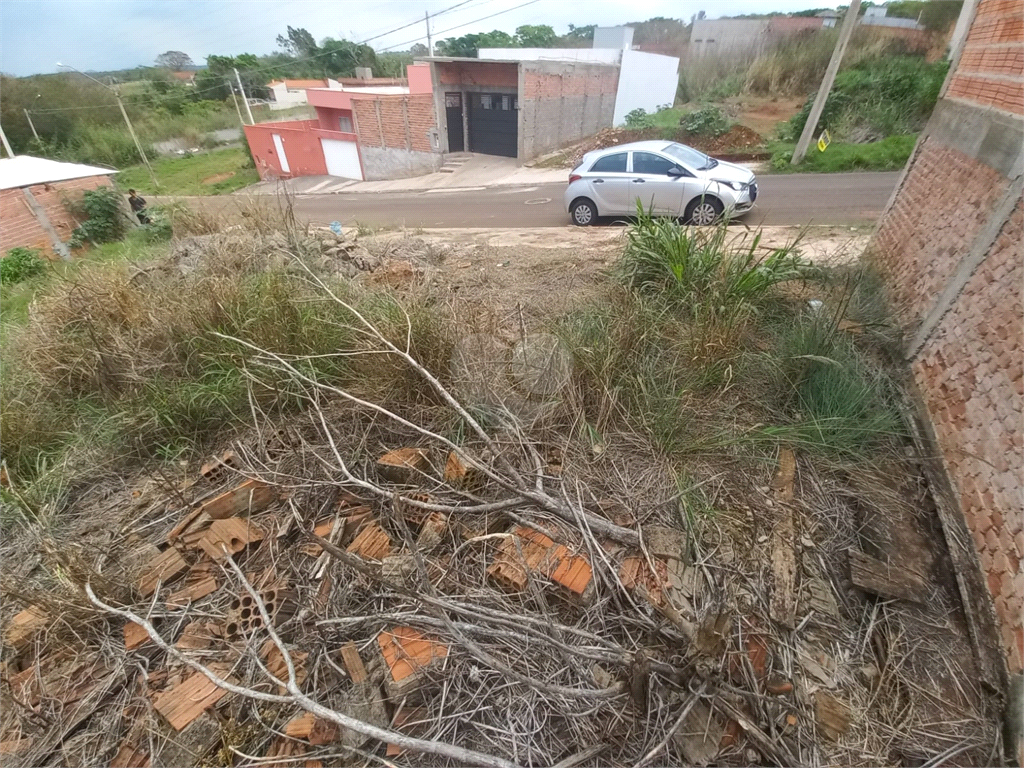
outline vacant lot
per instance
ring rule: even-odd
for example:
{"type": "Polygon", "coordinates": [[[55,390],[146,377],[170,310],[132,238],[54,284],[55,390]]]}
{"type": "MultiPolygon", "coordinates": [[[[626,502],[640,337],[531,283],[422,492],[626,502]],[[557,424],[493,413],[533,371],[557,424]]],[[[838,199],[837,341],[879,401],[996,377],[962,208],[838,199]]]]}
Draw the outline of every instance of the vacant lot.
{"type": "Polygon", "coordinates": [[[146,168],[140,165],[124,169],[116,177],[119,185],[125,189],[134,188],[142,192],[143,196],[162,195],[213,195],[229,193],[255,183],[259,181],[258,173],[251,163],[247,148],[228,148],[179,157],[154,160],[152,166],[160,186],[158,190],[153,188],[152,180],[146,168]]]}

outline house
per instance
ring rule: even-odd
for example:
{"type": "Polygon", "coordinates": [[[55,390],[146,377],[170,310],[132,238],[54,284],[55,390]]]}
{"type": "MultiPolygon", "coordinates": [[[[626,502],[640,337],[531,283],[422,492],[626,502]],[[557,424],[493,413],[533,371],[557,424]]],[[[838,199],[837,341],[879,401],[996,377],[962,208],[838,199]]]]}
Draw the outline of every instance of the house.
{"type": "Polygon", "coordinates": [[[510,157],[522,162],[587,137],[623,121],[627,112],[640,106],[651,111],[674,100],[679,59],[624,49],[483,49],[480,58],[431,57],[408,66],[406,80],[382,83],[380,79],[336,81],[306,89],[305,98],[316,110],[316,120],[284,121],[247,126],[244,130],[262,179],[311,175],[332,175],[361,180],[391,179],[426,174],[440,169],[444,154],[465,151],[510,157]]]}
{"type": "Polygon", "coordinates": [[[759,54],[769,45],[789,36],[817,31],[834,25],[835,17],[822,15],[836,13],[829,11],[820,13],[814,17],[776,16],[757,19],[698,19],[693,22],[689,49],[692,55],[699,56],[716,53],[759,54]]]}
{"type": "Polygon", "coordinates": [[[69,252],[66,243],[79,223],[64,204],[67,198],[80,196],[82,192],[111,184],[110,178],[116,170],[21,155],[0,160],[0,221],[4,222],[0,230],[0,255],[16,247],[37,248],[49,254],[68,258],[69,252]]]}
{"type": "Polygon", "coordinates": [[[888,8],[884,6],[871,6],[866,9],[859,22],[862,26],[870,26],[900,28],[906,29],[919,30],[923,31],[926,28],[914,19],[907,18],[891,17],[887,16],[888,8]]]}
{"type": "Polygon", "coordinates": [[[308,104],[307,91],[311,89],[343,89],[347,87],[369,88],[378,87],[403,87],[406,83],[403,79],[391,78],[372,78],[368,69],[357,68],[365,73],[364,77],[333,79],[288,79],[271,81],[267,86],[270,96],[269,105],[272,110],[281,110],[308,104]]]}
{"type": "Polygon", "coordinates": [[[820,18],[822,21],[822,26],[825,28],[835,28],[841,18],[841,14],[833,10],[823,10],[815,14],[816,18],[820,18]]]}
{"type": "Polygon", "coordinates": [[[188,86],[195,86],[195,81],[196,71],[173,71],[169,73],[174,80],[188,86]]]}

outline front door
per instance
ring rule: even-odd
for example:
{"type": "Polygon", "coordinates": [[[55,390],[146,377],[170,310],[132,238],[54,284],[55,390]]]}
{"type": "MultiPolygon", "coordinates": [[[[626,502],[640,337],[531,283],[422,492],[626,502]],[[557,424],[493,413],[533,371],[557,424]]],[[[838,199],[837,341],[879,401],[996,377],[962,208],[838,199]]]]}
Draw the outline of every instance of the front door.
{"type": "Polygon", "coordinates": [[[686,196],[686,185],[682,178],[668,175],[669,168],[681,168],[675,162],[658,154],[648,152],[632,151],[631,182],[633,205],[638,200],[645,210],[659,215],[678,216],[683,215],[683,201],[686,196]]]}
{"type": "Polygon", "coordinates": [[[279,158],[281,169],[283,173],[290,173],[290,168],[281,136],[277,134],[273,134],[272,137],[276,152],[279,158]]]}
{"type": "Polygon", "coordinates": [[[471,93],[469,97],[469,149],[473,152],[510,157],[518,157],[518,100],[516,94],[486,93],[471,93]]]}
{"type": "Polygon", "coordinates": [[[463,125],[463,113],[462,94],[458,92],[445,92],[446,119],[448,135],[448,151],[452,153],[465,151],[463,125]]]}

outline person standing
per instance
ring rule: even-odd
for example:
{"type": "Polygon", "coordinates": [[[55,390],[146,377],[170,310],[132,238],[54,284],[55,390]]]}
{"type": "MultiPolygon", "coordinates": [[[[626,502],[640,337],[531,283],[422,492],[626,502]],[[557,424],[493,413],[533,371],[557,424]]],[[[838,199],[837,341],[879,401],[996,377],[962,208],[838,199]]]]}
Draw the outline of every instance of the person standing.
{"type": "Polygon", "coordinates": [[[129,189],[129,196],[128,200],[132,211],[136,216],[141,224],[146,225],[151,222],[146,212],[146,200],[142,197],[133,189],[129,189]]]}

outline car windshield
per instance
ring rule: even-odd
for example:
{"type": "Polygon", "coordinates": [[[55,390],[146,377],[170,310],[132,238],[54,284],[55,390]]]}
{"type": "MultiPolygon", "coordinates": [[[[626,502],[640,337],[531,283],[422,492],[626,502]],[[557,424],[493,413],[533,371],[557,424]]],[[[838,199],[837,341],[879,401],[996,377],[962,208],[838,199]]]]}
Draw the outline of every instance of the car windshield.
{"type": "Polygon", "coordinates": [[[717,161],[702,153],[688,146],[677,143],[673,143],[666,146],[663,151],[682,161],[686,165],[697,170],[707,170],[713,168],[718,165],[717,161]]]}

